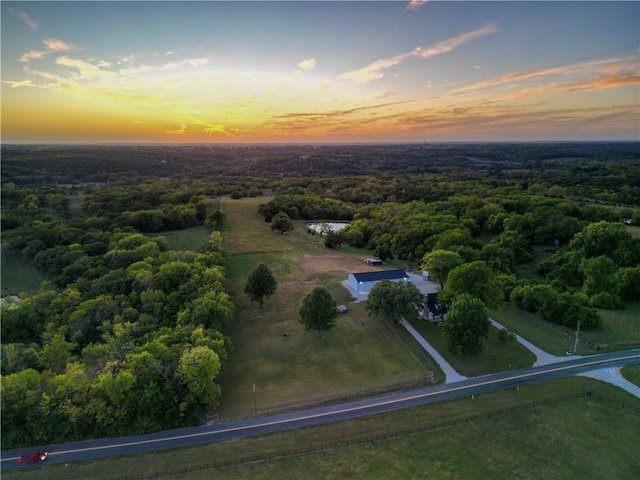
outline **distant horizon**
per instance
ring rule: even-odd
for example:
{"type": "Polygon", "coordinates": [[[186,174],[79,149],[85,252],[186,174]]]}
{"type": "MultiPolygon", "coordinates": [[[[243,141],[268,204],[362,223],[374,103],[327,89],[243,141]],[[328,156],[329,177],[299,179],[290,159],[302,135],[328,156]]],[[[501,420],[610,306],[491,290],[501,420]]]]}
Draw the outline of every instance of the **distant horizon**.
{"type": "Polygon", "coordinates": [[[199,142],[189,143],[179,142],[175,143],[167,142],[132,142],[128,143],[120,142],[78,142],[74,143],[66,142],[35,142],[29,143],[23,142],[1,143],[0,147],[57,146],[65,147],[88,146],[169,146],[176,147],[213,146],[332,146],[407,145],[422,146],[427,145],[466,145],[489,144],[571,144],[632,143],[640,143],[640,139],[616,140],[605,139],[587,140],[493,140],[471,141],[460,140],[454,141],[417,141],[413,142],[409,141],[383,142],[379,141],[357,142],[252,142],[199,142]]]}
{"type": "Polygon", "coordinates": [[[632,142],[640,139],[640,2],[418,1],[341,1],[71,2],[54,0],[45,2],[1,1],[1,143],[17,145],[112,145],[337,144],[632,142]]]}

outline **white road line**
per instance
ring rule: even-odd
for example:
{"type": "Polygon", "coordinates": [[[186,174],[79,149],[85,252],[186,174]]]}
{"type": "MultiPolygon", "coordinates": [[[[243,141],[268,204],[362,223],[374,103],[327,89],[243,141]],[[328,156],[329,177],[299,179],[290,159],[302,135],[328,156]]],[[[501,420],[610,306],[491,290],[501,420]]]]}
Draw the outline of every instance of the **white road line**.
{"type": "MultiPolygon", "coordinates": [[[[217,430],[193,433],[160,438],[91,447],[49,452],[49,456],[92,451],[112,449],[130,446],[158,443],[183,439],[215,435],[277,425],[281,425],[300,421],[333,416],[378,407],[421,399],[471,388],[489,385],[502,382],[506,380],[518,380],[538,375],[542,373],[551,373],[570,369],[576,367],[582,367],[615,361],[640,357],[639,352],[634,354],[620,357],[600,359],[577,365],[561,365],[542,371],[528,372],[504,378],[495,378],[469,385],[451,386],[445,390],[424,392],[406,397],[388,399],[362,405],[343,408],[339,410],[328,411],[294,417],[286,419],[273,420],[255,424],[233,427],[217,430]]],[[[15,460],[20,457],[2,458],[2,462],[11,460],[15,460]]]]}

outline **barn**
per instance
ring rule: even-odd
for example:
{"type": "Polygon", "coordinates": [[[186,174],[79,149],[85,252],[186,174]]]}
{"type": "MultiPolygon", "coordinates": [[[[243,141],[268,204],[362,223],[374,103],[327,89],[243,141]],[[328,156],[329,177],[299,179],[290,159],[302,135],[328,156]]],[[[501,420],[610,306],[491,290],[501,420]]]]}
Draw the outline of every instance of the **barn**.
{"type": "Polygon", "coordinates": [[[405,271],[401,269],[396,269],[392,270],[385,270],[369,272],[354,273],[348,274],[348,282],[349,286],[354,292],[362,294],[364,293],[368,293],[375,284],[381,280],[398,281],[408,281],[409,277],[405,271]]]}

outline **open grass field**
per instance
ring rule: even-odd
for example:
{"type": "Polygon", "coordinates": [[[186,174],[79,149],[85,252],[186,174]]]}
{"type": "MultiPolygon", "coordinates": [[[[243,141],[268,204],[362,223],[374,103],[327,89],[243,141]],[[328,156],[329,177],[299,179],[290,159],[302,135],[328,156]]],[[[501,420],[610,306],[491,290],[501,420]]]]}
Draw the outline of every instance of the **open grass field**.
{"type": "Polygon", "coordinates": [[[540,319],[537,315],[512,306],[508,306],[500,310],[494,309],[489,312],[490,317],[521,336],[548,353],[559,356],[564,355],[567,349],[573,349],[575,330],[572,334],[560,330],[553,325],[540,319]]]}
{"type": "Polygon", "coordinates": [[[599,312],[604,321],[602,326],[599,330],[581,332],[580,337],[585,341],[599,346],[601,350],[613,350],[623,348],[630,348],[640,346],[640,302],[631,302],[626,304],[626,308],[622,310],[604,310],[600,309],[599,312]]]}
{"type": "Polygon", "coordinates": [[[640,238],[640,226],[634,226],[626,225],[626,229],[636,238],[640,238]]]}
{"type": "MultiPolygon", "coordinates": [[[[602,326],[595,330],[590,331],[580,330],[577,354],[587,354],[601,351],[618,350],[628,348],[634,348],[640,345],[640,302],[631,302],[622,310],[598,310],[604,320],[602,326]]],[[[499,322],[549,353],[562,356],[567,349],[573,349],[575,337],[575,330],[552,324],[543,320],[538,315],[511,306],[502,309],[490,311],[490,316],[499,322]]]]}
{"type": "Polygon", "coordinates": [[[151,237],[160,236],[165,237],[171,250],[182,251],[188,250],[195,251],[200,247],[208,242],[209,238],[209,231],[204,225],[181,230],[169,231],[161,232],[157,234],[147,234],[151,237]]]}
{"type": "Polygon", "coordinates": [[[530,367],[535,361],[535,356],[527,349],[516,341],[499,342],[498,337],[498,330],[491,326],[489,335],[485,342],[484,350],[477,354],[465,356],[455,356],[446,349],[446,339],[437,324],[424,320],[411,322],[414,327],[447,361],[459,374],[471,377],[508,370],[530,367]]]}
{"type": "Polygon", "coordinates": [[[467,398],[334,424],[182,449],[177,449],[70,464],[49,464],[3,473],[3,478],[10,480],[28,480],[45,478],[49,480],[169,478],[177,480],[252,478],[257,479],[404,479],[417,478],[454,479],[572,479],[576,478],[629,480],[636,479],[640,464],[637,447],[640,443],[640,403],[621,389],[585,377],[572,377],[488,393],[472,399],[467,398]],[[224,468],[210,468],[213,463],[223,461],[232,465],[224,468]],[[179,473],[182,468],[201,467],[194,473],[179,473]],[[553,403],[546,402],[572,395],[576,397],[553,403]],[[466,419],[475,415],[485,418],[467,423],[466,419]],[[249,458],[266,459],[251,463],[241,461],[249,458]],[[592,387],[592,396],[589,400],[583,393],[592,387]],[[300,450],[312,451],[304,455],[293,455],[300,450]],[[405,434],[423,427],[423,433],[405,434]]]}
{"type": "Polygon", "coordinates": [[[223,235],[229,261],[228,272],[232,286],[233,301],[237,305],[236,318],[230,332],[235,348],[221,377],[223,393],[218,412],[220,418],[244,417],[304,405],[353,397],[410,385],[434,383],[443,380],[443,374],[432,359],[418,347],[405,331],[382,320],[368,318],[362,305],[351,304],[351,295],[340,285],[349,272],[372,269],[362,262],[363,255],[325,249],[319,235],[308,234],[303,222],[296,222],[296,227],[288,236],[273,232],[257,213],[258,204],[268,201],[265,197],[234,200],[223,198],[222,207],[228,216],[223,235]],[[314,332],[306,332],[298,320],[298,311],[304,297],[317,285],[328,287],[338,304],[347,304],[350,311],[338,317],[336,327],[319,338],[314,332]],[[278,282],[277,294],[265,299],[264,308],[260,309],[258,303],[249,301],[243,290],[248,273],[260,261],[270,268],[278,282]],[[256,387],[255,404],[253,393],[254,383],[256,387]]]}
{"type": "Polygon", "coordinates": [[[1,295],[17,295],[23,292],[30,294],[36,293],[42,281],[48,279],[34,267],[20,258],[18,255],[11,255],[4,256],[0,262],[0,283],[2,287],[1,295]]]}

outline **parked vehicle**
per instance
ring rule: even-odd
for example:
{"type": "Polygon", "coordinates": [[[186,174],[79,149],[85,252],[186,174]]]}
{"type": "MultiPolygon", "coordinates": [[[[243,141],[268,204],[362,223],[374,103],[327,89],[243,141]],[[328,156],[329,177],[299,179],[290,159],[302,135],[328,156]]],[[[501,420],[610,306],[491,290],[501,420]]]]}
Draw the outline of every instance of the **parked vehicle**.
{"type": "Polygon", "coordinates": [[[364,263],[374,266],[381,265],[383,264],[383,261],[381,259],[377,258],[368,258],[364,260],[364,263]]]}

